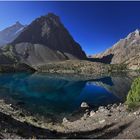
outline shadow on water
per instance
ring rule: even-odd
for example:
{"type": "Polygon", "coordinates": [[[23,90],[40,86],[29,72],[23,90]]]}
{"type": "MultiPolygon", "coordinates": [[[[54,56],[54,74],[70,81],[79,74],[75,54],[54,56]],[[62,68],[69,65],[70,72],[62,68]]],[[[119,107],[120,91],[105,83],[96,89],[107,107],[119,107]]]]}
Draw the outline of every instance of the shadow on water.
{"type": "Polygon", "coordinates": [[[132,80],[133,79],[126,77],[128,76],[120,76],[106,77],[98,79],[90,80],[86,81],[82,81],[76,80],[78,81],[69,80],[69,78],[63,79],[59,77],[56,77],[50,76],[46,74],[34,74],[22,73],[14,74],[10,73],[12,74],[1,74],[0,77],[0,98],[10,99],[14,100],[14,102],[21,105],[27,110],[30,112],[39,114],[44,116],[49,114],[58,115],[63,114],[67,114],[71,113],[79,108],[81,103],[84,101],[94,107],[97,107],[101,105],[105,105],[124,101],[131,84],[132,80]]]}

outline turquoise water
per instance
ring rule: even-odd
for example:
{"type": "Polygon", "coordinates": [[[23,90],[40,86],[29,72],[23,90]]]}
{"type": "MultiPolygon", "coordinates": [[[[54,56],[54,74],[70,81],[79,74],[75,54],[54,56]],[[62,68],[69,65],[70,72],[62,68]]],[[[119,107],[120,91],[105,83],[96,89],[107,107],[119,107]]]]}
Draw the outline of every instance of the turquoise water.
{"type": "Polygon", "coordinates": [[[76,80],[70,80],[70,78],[61,78],[61,76],[56,77],[45,74],[35,74],[21,73],[15,74],[9,73],[11,74],[0,74],[0,98],[7,99],[9,99],[20,105],[25,109],[31,112],[36,113],[41,115],[45,115],[49,113],[52,114],[71,113],[79,109],[80,105],[82,102],[86,102],[91,106],[94,108],[99,106],[104,105],[121,102],[123,102],[130,87],[132,80],[132,79],[125,77],[127,76],[113,77],[105,77],[92,80],[88,81],[88,80],[84,81],[76,80]],[[122,85],[123,83],[123,87],[122,89],[122,85]]]}

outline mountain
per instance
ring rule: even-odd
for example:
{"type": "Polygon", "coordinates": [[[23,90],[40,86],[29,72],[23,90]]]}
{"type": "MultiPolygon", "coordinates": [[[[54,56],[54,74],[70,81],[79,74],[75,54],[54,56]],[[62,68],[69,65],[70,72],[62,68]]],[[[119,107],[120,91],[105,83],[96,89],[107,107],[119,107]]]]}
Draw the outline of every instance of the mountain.
{"type": "Polygon", "coordinates": [[[49,15],[43,16],[42,16],[34,20],[31,24],[24,28],[24,30],[17,37],[14,41],[7,45],[2,48],[3,51],[6,52],[11,55],[11,54],[15,56],[18,61],[26,63],[30,65],[38,65],[54,61],[59,61],[71,59],[86,59],[86,55],[85,53],[80,46],[72,37],[68,31],[61,22],[59,17],[52,13],[47,14],[49,15]]]}
{"type": "Polygon", "coordinates": [[[115,44],[114,43],[113,47],[108,49],[104,52],[100,54],[94,55],[93,58],[98,59],[102,59],[108,56],[113,56],[109,58],[111,59],[109,60],[111,64],[127,64],[128,68],[131,69],[136,69],[140,68],[140,30],[138,29],[128,35],[126,38],[122,39],[115,44]]]}
{"type": "Polygon", "coordinates": [[[0,32],[0,46],[4,45],[13,41],[23,30],[25,26],[18,22],[15,23],[15,24],[1,31],[0,32]]]}

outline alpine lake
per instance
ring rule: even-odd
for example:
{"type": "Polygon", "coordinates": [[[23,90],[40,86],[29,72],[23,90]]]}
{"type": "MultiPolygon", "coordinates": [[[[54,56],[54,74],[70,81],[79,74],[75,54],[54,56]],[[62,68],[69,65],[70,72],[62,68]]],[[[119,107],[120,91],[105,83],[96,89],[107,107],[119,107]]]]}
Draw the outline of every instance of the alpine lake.
{"type": "Polygon", "coordinates": [[[10,103],[11,102],[29,112],[35,115],[46,117],[51,116],[57,118],[69,115],[79,110],[81,103],[85,102],[93,108],[97,108],[100,106],[105,106],[109,104],[119,103],[121,102],[125,102],[127,94],[130,89],[133,79],[138,75],[137,73],[131,74],[124,73],[120,74],[114,74],[110,76],[102,76],[97,78],[83,79],[78,78],[74,78],[74,76],[69,75],[65,76],[49,74],[41,73],[4,73],[0,75],[0,99],[4,99],[10,103]]]}

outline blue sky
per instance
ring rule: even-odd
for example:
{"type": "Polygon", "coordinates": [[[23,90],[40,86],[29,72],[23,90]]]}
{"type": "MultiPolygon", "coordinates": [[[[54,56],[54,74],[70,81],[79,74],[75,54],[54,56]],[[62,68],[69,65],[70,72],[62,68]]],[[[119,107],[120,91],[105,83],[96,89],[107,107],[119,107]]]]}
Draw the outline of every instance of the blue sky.
{"type": "Polygon", "coordinates": [[[84,51],[88,54],[93,54],[101,52],[110,47],[120,39],[125,37],[129,33],[140,27],[140,2],[94,2],[96,1],[90,2],[66,2],[68,1],[62,2],[35,2],[25,2],[18,1],[20,2],[0,2],[0,30],[1,30],[13,24],[17,21],[19,21],[23,24],[29,24],[33,20],[39,16],[47,14],[48,12],[52,12],[58,15],[61,19],[63,23],[77,42],[81,45],[84,51]]]}

